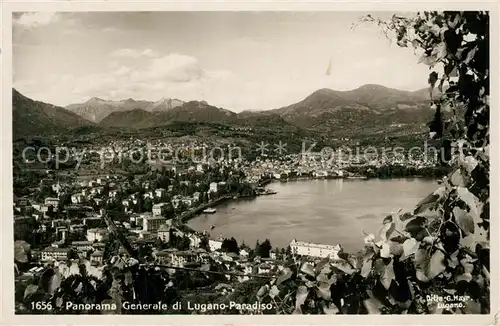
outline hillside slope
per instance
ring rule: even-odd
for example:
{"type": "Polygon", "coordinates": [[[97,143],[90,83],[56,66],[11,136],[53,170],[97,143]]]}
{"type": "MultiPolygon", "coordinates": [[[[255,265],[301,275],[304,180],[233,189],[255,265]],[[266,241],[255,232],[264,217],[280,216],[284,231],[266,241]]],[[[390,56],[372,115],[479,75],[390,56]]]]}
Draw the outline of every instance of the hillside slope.
{"type": "Polygon", "coordinates": [[[65,109],[54,105],[33,100],[21,94],[13,88],[12,95],[13,133],[15,137],[19,137],[27,135],[41,135],[62,133],[82,127],[95,126],[92,122],[86,120],[76,114],[65,109]]]}

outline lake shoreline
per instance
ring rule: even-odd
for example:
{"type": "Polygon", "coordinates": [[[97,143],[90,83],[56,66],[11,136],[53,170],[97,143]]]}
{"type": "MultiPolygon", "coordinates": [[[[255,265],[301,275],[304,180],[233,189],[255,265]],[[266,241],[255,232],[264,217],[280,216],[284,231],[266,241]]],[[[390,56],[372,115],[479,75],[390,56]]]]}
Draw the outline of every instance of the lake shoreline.
{"type": "MultiPolygon", "coordinates": [[[[250,200],[226,200],[218,203],[216,214],[197,214],[187,223],[190,228],[198,231],[209,230],[211,225],[215,225],[214,234],[222,234],[226,237],[232,237],[247,244],[257,240],[262,241],[269,237],[274,247],[285,248],[291,239],[326,244],[341,244],[348,252],[356,251],[363,242],[362,230],[368,233],[376,233],[386,215],[399,209],[410,210],[424,197],[436,188],[436,181],[411,177],[394,179],[364,179],[357,182],[346,182],[339,180],[324,179],[330,182],[301,182],[306,179],[284,182],[280,180],[273,180],[267,184],[277,191],[276,195],[254,197],[250,200]]],[[[311,181],[320,179],[307,179],[311,181]]]]}

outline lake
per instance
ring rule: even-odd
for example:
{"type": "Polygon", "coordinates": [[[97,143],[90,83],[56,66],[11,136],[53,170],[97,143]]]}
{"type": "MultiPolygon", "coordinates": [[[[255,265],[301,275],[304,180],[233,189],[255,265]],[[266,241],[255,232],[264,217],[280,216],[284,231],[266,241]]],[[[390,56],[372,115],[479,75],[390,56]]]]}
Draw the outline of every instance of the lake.
{"type": "Polygon", "coordinates": [[[188,224],[191,228],[201,231],[208,229],[212,237],[234,237],[239,243],[243,241],[253,248],[257,239],[261,241],[269,238],[273,247],[286,247],[294,237],[298,240],[326,244],[341,244],[346,251],[353,253],[363,246],[363,231],[376,234],[385,216],[400,209],[410,210],[424,197],[436,189],[438,181],[413,177],[412,179],[381,179],[360,180],[350,179],[310,180],[271,183],[268,187],[278,192],[278,194],[246,199],[231,200],[218,205],[216,214],[203,214],[190,220],[188,224]],[[210,225],[215,225],[214,229],[210,231],[210,225]]]}

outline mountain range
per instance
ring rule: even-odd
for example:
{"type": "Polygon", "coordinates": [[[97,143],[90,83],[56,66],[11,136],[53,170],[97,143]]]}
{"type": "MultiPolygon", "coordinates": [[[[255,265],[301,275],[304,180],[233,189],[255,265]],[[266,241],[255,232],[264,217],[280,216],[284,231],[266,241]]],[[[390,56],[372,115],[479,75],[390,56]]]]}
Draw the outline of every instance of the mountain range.
{"type": "Polygon", "coordinates": [[[210,105],[203,101],[191,101],[186,102],[179,106],[174,107],[167,110],[153,110],[149,111],[144,109],[136,109],[129,111],[117,111],[113,112],[103,119],[99,124],[105,127],[109,127],[132,128],[136,129],[156,127],[166,124],[171,121],[190,122],[211,122],[230,123],[238,115],[234,112],[210,105]]]}
{"type": "Polygon", "coordinates": [[[155,102],[128,99],[120,101],[110,101],[97,98],[92,98],[84,103],[69,105],[64,108],[30,100],[13,89],[14,105],[13,109],[15,130],[25,132],[31,130],[36,131],[46,124],[56,131],[91,125],[106,128],[113,127],[117,128],[138,129],[157,127],[176,121],[183,122],[205,122],[272,129],[277,128],[293,130],[300,129],[329,133],[363,133],[368,130],[374,133],[379,133],[394,126],[407,130],[421,130],[429,120],[433,113],[429,106],[429,96],[427,88],[412,92],[388,88],[383,86],[370,84],[348,91],[338,91],[324,88],[316,91],[301,101],[285,107],[264,111],[245,111],[238,114],[225,109],[210,105],[204,101],[191,101],[185,102],[177,99],[165,98],[155,102]]]}
{"type": "Polygon", "coordinates": [[[289,106],[269,111],[279,115],[287,122],[302,128],[328,132],[337,130],[341,130],[357,132],[361,129],[371,129],[375,127],[383,127],[395,124],[416,126],[424,124],[428,121],[430,109],[429,102],[430,96],[427,88],[412,92],[394,89],[378,85],[369,84],[350,91],[339,91],[328,89],[321,89],[314,92],[303,100],[289,106]]]}
{"type": "Polygon", "coordinates": [[[101,122],[105,118],[114,112],[121,112],[139,109],[151,112],[163,112],[182,105],[184,102],[177,99],[167,98],[163,98],[155,102],[139,100],[135,100],[131,98],[125,100],[115,101],[106,100],[96,97],[94,97],[83,103],[71,104],[65,107],[66,109],[77,114],[82,117],[90,121],[97,123],[101,122]]]}

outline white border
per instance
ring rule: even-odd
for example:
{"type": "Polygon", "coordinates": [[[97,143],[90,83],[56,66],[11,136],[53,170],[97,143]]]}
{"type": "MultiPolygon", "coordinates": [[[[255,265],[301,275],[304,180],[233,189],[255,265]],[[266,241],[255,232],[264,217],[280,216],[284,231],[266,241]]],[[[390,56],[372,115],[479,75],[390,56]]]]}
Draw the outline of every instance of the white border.
{"type": "Polygon", "coordinates": [[[0,208],[3,214],[1,219],[2,235],[0,261],[0,286],[1,292],[0,325],[24,325],[89,324],[126,325],[131,324],[164,325],[168,324],[179,325],[189,324],[194,325],[256,325],[277,324],[300,325],[310,324],[325,325],[339,324],[360,325],[398,325],[402,324],[423,325],[500,325],[499,286],[499,225],[498,221],[499,205],[495,199],[500,198],[498,186],[500,182],[497,170],[498,163],[500,131],[495,128],[491,128],[491,204],[491,315],[408,315],[376,316],[370,315],[334,316],[298,315],[254,316],[220,315],[166,315],[143,316],[119,315],[109,316],[65,315],[14,315],[14,301],[13,240],[12,207],[13,198],[12,185],[12,117],[11,113],[12,101],[11,93],[12,83],[12,12],[19,11],[326,11],[383,11],[452,10],[489,10],[491,27],[491,51],[490,56],[491,78],[491,126],[499,121],[499,107],[498,90],[500,90],[499,65],[499,21],[500,3],[494,0],[478,2],[462,1],[403,2],[355,1],[333,2],[263,1],[244,2],[234,1],[215,2],[211,1],[155,2],[110,1],[52,1],[34,0],[30,2],[8,1],[1,3],[2,40],[0,69],[2,73],[2,106],[0,123],[1,127],[1,148],[5,158],[1,162],[1,180],[3,185],[0,208]]]}

